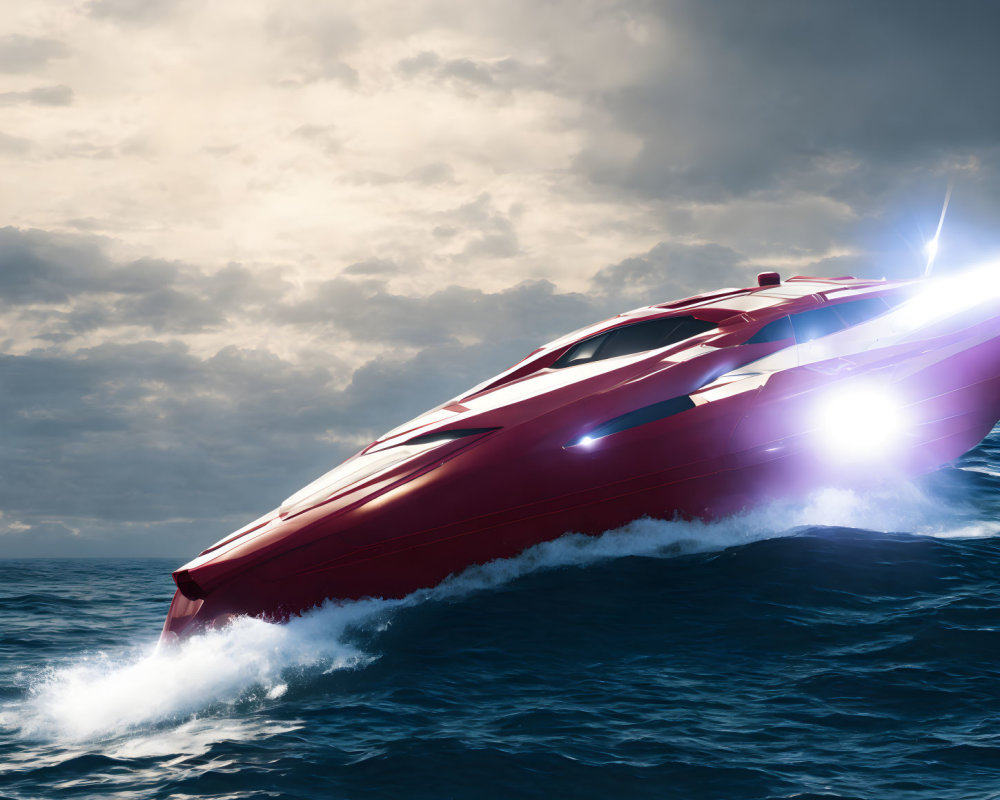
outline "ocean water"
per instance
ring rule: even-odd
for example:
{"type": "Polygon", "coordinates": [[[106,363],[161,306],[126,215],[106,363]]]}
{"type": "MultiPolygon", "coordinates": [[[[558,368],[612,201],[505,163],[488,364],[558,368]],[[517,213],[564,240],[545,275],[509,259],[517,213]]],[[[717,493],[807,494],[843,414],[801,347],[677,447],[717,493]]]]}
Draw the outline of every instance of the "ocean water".
{"type": "Polygon", "coordinates": [[[325,607],[283,626],[245,619],[167,651],[156,651],[156,641],[172,592],[170,560],[6,560],[0,566],[0,798],[487,798],[616,797],[826,800],[856,798],[943,800],[1000,798],[1000,430],[989,439],[959,462],[914,482],[858,493],[832,490],[711,524],[644,521],[597,538],[569,536],[513,559],[478,568],[401,601],[372,601],[325,607]]]}

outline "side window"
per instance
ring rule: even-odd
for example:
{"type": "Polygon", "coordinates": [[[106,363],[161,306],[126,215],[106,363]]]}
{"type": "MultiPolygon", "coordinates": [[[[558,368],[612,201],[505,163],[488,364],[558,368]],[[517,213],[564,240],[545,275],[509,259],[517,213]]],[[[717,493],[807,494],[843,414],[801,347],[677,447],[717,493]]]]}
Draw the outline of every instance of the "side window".
{"type": "Polygon", "coordinates": [[[759,330],[754,336],[747,340],[746,344],[768,343],[791,339],[793,335],[792,325],[788,316],[784,316],[769,323],[759,330]]]}
{"type": "Polygon", "coordinates": [[[573,346],[552,365],[553,369],[661,348],[715,328],[717,324],[688,317],[666,317],[627,325],[589,338],[573,346]]]}
{"type": "Polygon", "coordinates": [[[616,329],[599,353],[601,359],[630,354],[661,348],[714,328],[715,324],[688,317],[669,317],[642,322],[616,329]]]}
{"type": "Polygon", "coordinates": [[[572,347],[552,365],[557,368],[567,367],[593,360],[601,347],[609,337],[609,332],[588,338],[572,347]]]}
{"type": "Polygon", "coordinates": [[[880,297],[868,297],[835,305],[823,307],[780,318],[764,326],[745,343],[752,344],[782,341],[794,337],[798,343],[807,342],[851,326],[857,325],[887,312],[890,306],[880,297]]]}
{"type": "Polygon", "coordinates": [[[832,307],[848,326],[857,325],[885,313],[888,309],[879,297],[862,299],[836,305],[832,307]]]}
{"type": "Polygon", "coordinates": [[[835,332],[846,327],[841,319],[831,307],[823,307],[796,314],[791,317],[797,343],[808,342],[835,332]]]}
{"type": "Polygon", "coordinates": [[[615,329],[599,355],[601,359],[630,354],[660,347],[669,343],[671,334],[678,326],[678,320],[674,318],[664,318],[635,324],[615,329]]]}

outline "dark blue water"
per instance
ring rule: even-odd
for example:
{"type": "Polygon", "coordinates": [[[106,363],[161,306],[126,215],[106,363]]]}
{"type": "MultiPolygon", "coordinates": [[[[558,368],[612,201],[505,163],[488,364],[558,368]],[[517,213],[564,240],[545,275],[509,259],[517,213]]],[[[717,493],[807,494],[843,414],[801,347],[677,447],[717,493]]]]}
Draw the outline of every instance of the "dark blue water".
{"type": "Polygon", "coordinates": [[[833,492],[711,525],[645,522],[596,540],[570,537],[397,603],[376,601],[324,609],[283,627],[248,620],[165,653],[152,652],[171,594],[169,560],[0,561],[0,796],[15,798],[483,798],[532,797],[781,798],[1000,798],[1000,434],[957,463],[917,482],[864,494],[833,492]]]}

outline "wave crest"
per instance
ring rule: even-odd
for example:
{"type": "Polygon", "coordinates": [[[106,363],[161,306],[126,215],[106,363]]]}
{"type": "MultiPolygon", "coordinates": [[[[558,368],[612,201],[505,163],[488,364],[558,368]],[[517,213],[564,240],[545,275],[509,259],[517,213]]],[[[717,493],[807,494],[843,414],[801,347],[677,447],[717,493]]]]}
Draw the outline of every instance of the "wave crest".
{"type": "Polygon", "coordinates": [[[724,549],[760,540],[793,535],[804,527],[819,525],[860,528],[875,531],[903,531],[941,537],[998,535],[1000,523],[974,518],[970,509],[945,504],[910,483],[865,494],[844,490],[824,490],[813,495],[805,504],[776,504],[715,522],[643,519],[596,537],[572,534],[530,548],[518,556],[470,568],[436,586],[397,600],[372,599],[343,603],[330,602],[282,625],[244,617],[235,619],[223,629],[201,633],[170,648],[158,648],[148,644],[119,652],[88,655],[67,666],[51,667],[33,680],[26,699],[1,710],[0,723],[30,738],[79,741],[136,737],[144,730],[188,724],[200,714],[218,715],[242,704],[277,702],[303,674],[361,668],[376,658],[351,642],[351,629],[384,627],[395,609],[431,601],[453,601],[471,593],[497,587],[539,570],[582,566],[626,556],[665,557],[724,549]]]}

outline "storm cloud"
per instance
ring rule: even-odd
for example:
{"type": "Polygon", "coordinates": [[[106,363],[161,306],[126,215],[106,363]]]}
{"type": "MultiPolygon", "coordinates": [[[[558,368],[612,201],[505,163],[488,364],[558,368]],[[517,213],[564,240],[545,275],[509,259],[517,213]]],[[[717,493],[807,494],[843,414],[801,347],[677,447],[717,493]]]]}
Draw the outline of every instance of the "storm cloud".
{"type": "Polygon", "coordinates": [[[925,0],[904,3],[830,2],[806,3],[784,0],[748,4],[733,0],[705,3],[687,0],[657,5],[657,12],[672,30],[672,44],[627,85],[605,94],[600,101],[621,125],[641,138],[641,150],[620,174],[597,176],[633,190],[659,196],[675,190],[711,197],[776,188],[820,189],[853,198],[878,192],[900,167],[927,166],[958,153],[995,152],[1000,109],[987,98],[988,77],[1000,71],[1000,54],[991,44],[1000,13],[993,5],[970,2],[947,4],[925,0]]]}
{"type": "MultiPolygon", "coordinates": [[[[348,455],[381,432],[457,394],[514,363],[543,342],[652,296],[697,264],[712,265],[720,277],[740,263],[739,254],[663,247],[598,271],[587,293],[561,292],[549,281],[528,281],[494,293],[454,285],[422,297],[395,293],[373,275],[393,273],[386,262],[375,262],[347,277],[313,283],[296,292],[280,282],[252,282],[237,265],[207,276],[189,265],[114,261],[95,237],[8,229],[0,232],[1,299],[14,311],[29,309],[52,343],[20,355],[0,355],[0,415],[5,433],[0,449],[5,478],[0,490],[1,525],[9,551],[31,551],[35,527],[58,523],[73,530],[189,523],[190,531],[208,528],[219,534],[241,514],[254,516],[348,455]],[[323,359],[286,359],[264,349],[229,344],[211,355],[195,354],[175,336],[198,326],[226,327],[228,318],[252,312],[275,332],[320,334],[330,351],[323,359]],[[125,323],[140,326],[149,335],[166,332],[176,335],[166,342],[145,338],[74,347],[95,331],[106,332],[125,323]],[[353,343],[376,344],[383,352],[357,365],[337,357],[353,343]]],[[[171,553],[161,541],[152,551],[171,553]]]]}
{"type": "Polygon", "coordinates": [[[41,0],[36,12],[11,14],[0,23],[0,209],[0,554],[117,553],[188,554],[262,511],[389,428],[500,371],[546,340],[629,308],[752,281],[755,272],[915,275],[923,266],[922,244],[935,229],[947,185],[955,186],[937,268],[957,268],[1000,251],[999,111],[987,92],[1000,63],[992,38],[1000,11],[983,2],[731,0],[623,0],[604,3],[429,0],[405,4],[379,2],[199,4],[181,0],[94,0],[72,6],[41,0]]]}

